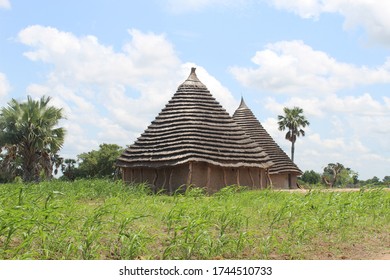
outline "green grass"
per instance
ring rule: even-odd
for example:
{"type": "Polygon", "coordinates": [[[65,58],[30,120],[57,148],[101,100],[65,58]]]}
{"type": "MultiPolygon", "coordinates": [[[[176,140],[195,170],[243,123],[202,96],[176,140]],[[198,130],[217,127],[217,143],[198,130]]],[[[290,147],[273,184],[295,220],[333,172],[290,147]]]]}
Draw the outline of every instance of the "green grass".
{"type": "Polygon", "coordinates": [[[315,190],[306,193],[265,190],[259,191],[246,191],[242,188],[228,187],[213,195],[207,197],[201,189],[191,188],[184,193],[171,196],[160,194],[153,195],[144,185],[128,186],[121,183],[102,180],[80,180],[72,183],[57,181],[29,185],[19,184],[0,185],[0,259],[338,259],[345,258],[354,259],[367,258],[390,249],[390,192],[383,189],[368,189],[355,192],[330,192],[315,190]]]}

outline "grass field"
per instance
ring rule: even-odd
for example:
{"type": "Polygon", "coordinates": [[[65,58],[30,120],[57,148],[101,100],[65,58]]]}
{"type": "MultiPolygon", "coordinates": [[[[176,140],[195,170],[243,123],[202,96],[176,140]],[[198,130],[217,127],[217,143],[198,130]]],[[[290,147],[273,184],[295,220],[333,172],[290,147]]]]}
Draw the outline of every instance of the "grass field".
{"type": "Polygon", "coordinates": [[[86,180],[73,182],[56,181],[30,185],[16,184],[0,185],[0,259],[371,259],[390,251],[390,192],[383,189],[368,189],[355,192],[330,192],[318,190],[304,192],[288,192],[268,190],[248,191],[235,187],[228,187],[213,195],[207,196],[199,189],[190,189],[184,194],[169,196],[161,194],[153,195],[142,185],[130,187],[121,183],[102,180],[86,180]]]}

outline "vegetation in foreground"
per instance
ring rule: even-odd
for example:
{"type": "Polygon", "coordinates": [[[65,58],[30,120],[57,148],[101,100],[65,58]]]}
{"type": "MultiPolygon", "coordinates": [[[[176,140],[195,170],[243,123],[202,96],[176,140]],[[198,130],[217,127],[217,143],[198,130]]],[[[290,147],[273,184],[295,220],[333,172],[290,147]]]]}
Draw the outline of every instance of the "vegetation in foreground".
{"type": "Polygon", "coordinates": [[[383,189],[362,189],[356,192],[326,192],[318,190],[303,193],[266,190],[258,191],[246,191],[239,187],[228,187],[213,195],[205,196],[201,189],[194,188],[173,196],[150,193],[144,185],[128,186],[121,183],[103,180],[81,180],[73,182],[54,181],[37,184],[10,184],[0,185],[0,259],[344,259],[372,258],[375,254],[390,249],[390,192],[383,189]]]}

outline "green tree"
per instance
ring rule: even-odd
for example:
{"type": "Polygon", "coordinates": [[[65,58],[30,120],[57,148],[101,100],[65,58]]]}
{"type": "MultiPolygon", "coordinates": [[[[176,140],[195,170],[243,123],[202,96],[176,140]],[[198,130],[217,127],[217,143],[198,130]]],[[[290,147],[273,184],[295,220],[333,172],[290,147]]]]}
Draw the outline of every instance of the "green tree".
{"type": "Polygon", "coordinates": [[[390,184],[390,176],[384,176],[383,180],[381,181],[385,184],[390,184]]]}
{"type": "Polygon", "coordinates": [[[102,144],[99,146],[99,150],[93,150],[87,153],[83,153],[77,156],[80,161],[81,161],[78,168],[78,172],[79,176],[86,177],[113,177],[116,169],[115,164],[116,160],[120,155],[123,151],[123,148],[115,144],[102,144]]]}
{"type": "Polygon", "coordinates": [[[324,168],[324,173],[323,171],[322,178],[323,180],[326,185],[331,188],[355,184],[358,182],[358,174],[349,168],[340,163],[329,163],[327,167],[324,168]]]}
{"type": "Polygon", "coordinates": [[[44,96],[37,101],[28,96],[27,102],[19,102],[13,98],[6,107],[1,108],[0,113],[0,146],[4,152],[2,165],[13,164],[13,171],[20,170],[24,182],[38,181],[42,171],[48,179],[52,176],[53,166],[53,159],[64,143],[65,129],[57,126],[59,122],[63,117],[63,110],[49,105],[51,98],[44,96]]]}
{"type": "Polygon", "coordinates": [[[305,171],[301,177],[301,180],[306,183],[313,184],[317,184],[321,182],[321,175],[318,173],[312,170],[308,171],[305,171]]]}
{"type": "Polygon", "coordinates": [[[72,181],[76,179],[78,170],[76,167],[76,160],[72,159],[65,159],[61,165],[61,170],[65,179],[72,181]]]}
{"type": "Polygon", "coordinates": [[[291,148],[291,159],[294,163],[295,143],[298,137],[305,136],[305,131],[302,129],[310,124],[303,114],[303,109],[299,108],[300,107],[295,107],[291,109],[284,107],[284,115],[279,115],[278,120],[279,130],[283,131],[289,129],[284,138],[292,143],[291,148]]]}
{"type": "Polygon", "coordinates": [[[356,173],[349,168],[343,168],[339,174],[339,178],[336,181],[337,186],[344,186],[353,185],[356,179],[354,178],[356,173]]]}
{"type": "Polygon", "coordinates": [[[16,145],[5,145],[2,147],[0,147],[0,182],[4,183],[13,181],[16,176],[21,176],[22,173],[20,168],[21,166],[21,162],[19,158],[17,158],[17,150],[16,145]]]}
{"type": "Polygon", "coordinates": [[[329,163],[327,167],[325,167],[323,173],[322,177],[324,182],[328,187],[332,188],[334,187],[339,176],[339,174],[344,167],[342,164],[338,163],[334,164],[335,163],[329,163]]]}
{"type": "Polygon", "coordinates": [[[376,176],[374,176],[374,177],[365,181],[363,181],[364,184],[369,185],[379,185],[381,183],[380,179],[376,176]]]}

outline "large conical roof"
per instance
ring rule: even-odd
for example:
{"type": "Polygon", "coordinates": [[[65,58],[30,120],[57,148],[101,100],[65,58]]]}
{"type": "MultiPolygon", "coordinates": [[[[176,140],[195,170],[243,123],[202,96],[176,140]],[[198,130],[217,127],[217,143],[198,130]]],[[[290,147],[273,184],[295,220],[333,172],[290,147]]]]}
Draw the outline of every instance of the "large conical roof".
{"type": "Polygon", "coordinates": [[[302,174],[301,170],[294,164],[288,156],[278,145],[263,127],[254,115],[252,111],[247,106],[242,97],[240,105],[233,115],[233,118],[258,145],[263,148],[265,152],[269,155],[271,159],[274,164],[269,170],[270,174],[287,173],[291,173],[302,174]]]}
{"type": "Polygon", "coordinates": [[[160,167],[177,165],[192,161],[205,162],[224,167],[239,167],[243,166],[267,168],[272,164],[268,156],[244,131],[231,117],[221,105],[214,98],[204,84],[200,82],[195,73],[195,68],[192,68],[191,73],[186,81],[181,84],[172,98],[152,123],[136,141],[118,158],[117,165],[123,167],[160,167]]]}

